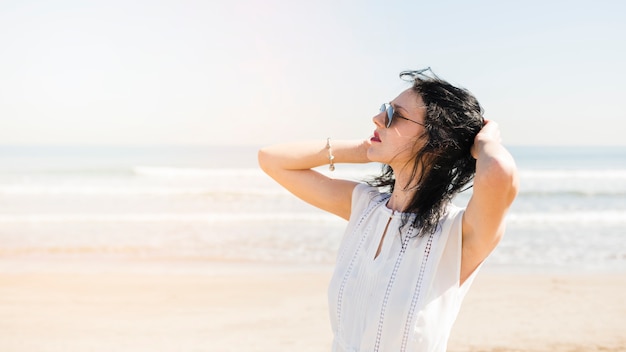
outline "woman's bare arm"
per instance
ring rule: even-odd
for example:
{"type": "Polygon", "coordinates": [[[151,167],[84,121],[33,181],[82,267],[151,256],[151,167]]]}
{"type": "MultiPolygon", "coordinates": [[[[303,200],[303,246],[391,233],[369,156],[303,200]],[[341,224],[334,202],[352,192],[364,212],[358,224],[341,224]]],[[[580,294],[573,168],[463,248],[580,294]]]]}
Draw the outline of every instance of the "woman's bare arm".
{"type": "Polygon", "coordinates": [[[517,194],[519,186],[519,182],[515,163],[511,155],[500,142],[500,134],[497,124],[489,120],[477,135],[471,152],[476,159],[476,173],[473,186],[473,193],[463,217],[463,246],[461,272],[461,282],[463,282],[489,254],[499,242],[505,230],[505,215],[517,194]]]}
{"type": "MultiPolygon", "coordinates": [[[[263,148],[258,153],[259,164],[262,170],[290,192],[305,201],[317,207],[346,219],[350,217],[352,191],[358,183],[351,181],[331,178],[311,169],[320,166],[329,164],[329,155],[325,140],[275,145],[263,148]]],[[[367,157],[368,141],[331,141],[335,163],[366,163],[370,161],[367,157]]]]}

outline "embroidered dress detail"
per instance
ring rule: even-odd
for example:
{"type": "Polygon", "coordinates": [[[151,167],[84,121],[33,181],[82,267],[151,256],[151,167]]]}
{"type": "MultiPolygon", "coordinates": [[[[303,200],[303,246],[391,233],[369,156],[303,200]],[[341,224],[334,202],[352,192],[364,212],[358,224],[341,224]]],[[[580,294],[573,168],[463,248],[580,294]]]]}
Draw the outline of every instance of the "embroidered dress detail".
{"type": "MultiPolygon", "coordinates": [[[[382,334],[385,312],[388,302],[390,292],[393,285],[396,277],[397,271],[399,267],[411,236],[405,236],[402,245],[400,252],[396,260],[385,294],[382,304],[382,307],[379,320],[376,338],[376,342],[374,347],[374,351],[379,351],[380,343],[382,334]]],[[[411,226],[409,233],[410,234],[413,232],[414,228],[411,226]]]]}
{"type": "MultiPolygon", "coordinates": [[[[357,235],[356,232],[359,228],[360,229],[363,222],[375,209],[389,199],[390,195],[383,194],[378,197],[381,198],[376,201],[372,201],[369,206],[364,212],[360,218],[360,220],[356,224],[353,230],[353,238],[357,235]]],[[[337,262],[341,262],[347,250],[348,246],[346,246],[340,251],[340,255],[338,257],[337,262]]],[[[361,242],[365,236],[360,237],[361,242]]]]}
{"type": "MultiPolygon", "coordinates": [[[[360,240],[353,255],[346,271],[340,287],[339,289],[337,301],[337,319],[341,322],[341,310],[342,306],[345,287],[349,277],[354,267],[355,260],[358,258],[358,253],[359,253],[363,243],[367,236],[368,231],[364,231],[364,235],[360,237],[360,240]]],[[[372,202],[370,206],[364,213],[360,220],[353,231],[355,235],[358,229],[359,230],[363,222],[373,211],[375,209],[389,199],[391,195],[383,196],[376,202],[372,202]]],[[[345,250],[340,257],[340,261],[343,256],[345,250]]]]}
{"type": "Polygon", "coordinates": [[[406,347],[410,332],[417,302],[420,297],[420,293],[422,292],[422,283],[425,271],[426,266],[429,256],[433,240],[434,235],[432,232],[429,236],[427,243],[426,248],[420,269],[410,308],[405,325],[405,328],[400,352],[406,351],[406,347]]]}

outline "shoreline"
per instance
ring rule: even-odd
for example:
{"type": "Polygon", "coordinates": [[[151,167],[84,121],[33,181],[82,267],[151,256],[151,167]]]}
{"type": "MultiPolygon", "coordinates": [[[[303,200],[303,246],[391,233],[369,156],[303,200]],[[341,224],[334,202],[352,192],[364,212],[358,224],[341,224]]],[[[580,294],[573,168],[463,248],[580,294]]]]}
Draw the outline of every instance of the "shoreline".
{"type": "MultiPolygon", "coordinates": [[[[77,266],[81,261],[59,261],[44,271],[38,262],[19,272],[10,272],[20,262],[7,260],[0,267],[0,351],[141,351],[329,351],[332,338],[327,314],[326,291],[332,268],[304,267],[211,261],[190,263],[152,262],[119,262],[112,266],[106,263],[77,266]]],[[[480,272],[465,300],[449,341],[449,352],[509,351],[626,351],[626,334],[622,332],[626,323],[626,274],[508,274],[480,272]]]]}
{"type": "MultiPolygon", "coordinates": [[[[152,256],[148,257],[116,256],[107,255],[97,256],[90,255],[80,256],[61,255],[27,256],[4,255],[0,254],[0,274],[27,273],[112,273],[127,273],[190,274],[209,275],[241,273],[245,274],[251,271],[298,272],[332,272],[334,265],[326,262],[318,263],[287,261],[268,261],[222,257],[166,257],[152,256]]],[[[528,276],[582,277],[609,276],[626,276],[626,267],[616,266],[612,268],[588,266],[550,266],[506,265],[491,263],[489,257],[482,266],[479,276],[483,275],[504,277],[509,276],[523,277],[528,276]]]]}

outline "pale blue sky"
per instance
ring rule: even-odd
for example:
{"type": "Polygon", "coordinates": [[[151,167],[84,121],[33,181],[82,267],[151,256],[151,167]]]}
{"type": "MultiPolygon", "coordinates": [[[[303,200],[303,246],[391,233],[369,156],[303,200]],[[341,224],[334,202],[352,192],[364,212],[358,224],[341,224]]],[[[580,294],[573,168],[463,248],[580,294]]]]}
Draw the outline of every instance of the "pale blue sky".
{"type": "Polygon", "coordinates": [[[368,138],[374,129],[371,119],[382,102],[390,100],[408,86],[396,77],[400,70],[430,66],[440,76],[473,92],[486,110],[486,117],[499,122],[505,143],[513,145],[596,144],[626,144],[626,67],[626,1],[378,1],[140,1],[5,1],[0,2],[0,143],[72,144],[77,143],[114,144],[262,144],[295,139],[368,138]]]}

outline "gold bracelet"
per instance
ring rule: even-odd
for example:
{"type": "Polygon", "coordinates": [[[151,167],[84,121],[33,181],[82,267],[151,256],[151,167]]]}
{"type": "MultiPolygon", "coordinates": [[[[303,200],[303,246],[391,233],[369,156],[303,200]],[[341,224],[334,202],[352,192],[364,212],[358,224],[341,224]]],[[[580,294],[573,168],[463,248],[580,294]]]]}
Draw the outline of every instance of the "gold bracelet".
{"type": "Polygon", "coordinates": [[[332,152],[332,147],[330,142],[330,138],[327,138],[326,149],[328,150],[329,168],[330,171],[334,171],[335,170],[334,159],[335,158],[332,152]]]}

